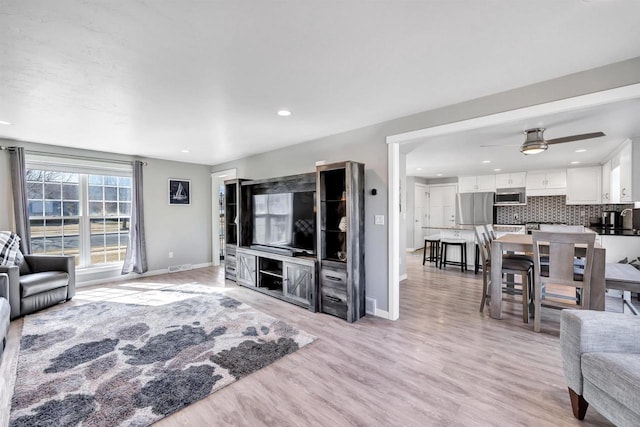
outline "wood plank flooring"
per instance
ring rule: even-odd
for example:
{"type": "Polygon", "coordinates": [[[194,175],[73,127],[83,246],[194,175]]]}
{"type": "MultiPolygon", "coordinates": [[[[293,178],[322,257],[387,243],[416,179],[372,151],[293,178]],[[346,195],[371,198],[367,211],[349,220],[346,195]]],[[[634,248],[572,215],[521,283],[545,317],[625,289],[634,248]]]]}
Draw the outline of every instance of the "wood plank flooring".
{"type": "MultiPolygon", "coordinates": [[[[451,268],[443,270],[421,265],[421,252],[408,256],[408,280],[401,282],[401,316],[395,323],[368,315],[353,325],[324,314],[314,313],[224,281],[222,268],[208,268],[81,289],[78,296],[69,304],[83,303],[82,297],[120,290],[144,292],[140,285],[194,283],[208,285],[318,337],[314,343],[158,422],[157,426],[515,426],[610,426],[592,407],[582,423],[573,418],[562,371],[558,344],[559,312],[545,310],[540,334],[532,332],[532,324],[522,324],[519,303],[505,303],[503,320],[494,320],[479,311],[481,276],[451,268]]],[[[17,355],[22,324],[20,319],[11,324],[9,344],[0,367],[3,389],[7,387],[17,355]]],[[[0,393],[2,413],[0,426],[7,424],[9,391],[0,393]]]]}

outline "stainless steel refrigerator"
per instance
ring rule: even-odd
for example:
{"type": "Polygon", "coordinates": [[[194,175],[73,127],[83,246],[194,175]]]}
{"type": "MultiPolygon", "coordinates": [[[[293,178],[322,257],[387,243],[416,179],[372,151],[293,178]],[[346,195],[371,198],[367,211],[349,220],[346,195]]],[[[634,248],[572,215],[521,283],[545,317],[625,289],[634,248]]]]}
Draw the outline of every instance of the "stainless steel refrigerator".
{"type": "Polygon", "coordinates": [[[458,193],[456,198],[455,219],[457,225],[470,225],[493,224],[494,220],[494,192],[479,192],[477,193],[458,193]]]}

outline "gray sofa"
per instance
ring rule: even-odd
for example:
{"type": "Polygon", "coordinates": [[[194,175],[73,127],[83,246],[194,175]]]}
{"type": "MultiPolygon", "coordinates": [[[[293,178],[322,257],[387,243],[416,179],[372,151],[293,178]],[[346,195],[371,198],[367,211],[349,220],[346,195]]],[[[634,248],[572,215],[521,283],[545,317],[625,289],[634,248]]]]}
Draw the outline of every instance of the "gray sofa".
{"type": "Polygon", "coordinates": [[[9,280],[9,301],[11,309],[11,319],[26,315],[62,302],[72,299],[75,294],[75,261],[73,256],[35,255],[24,255],[25,262],[20,267],[14,266],[8,267],[0,266],[0,273],[7,273],[9,280]]]}
{"type": "Polygon", "coordinates": [[[10,306],[8,301],[9,293],[9,285],[8,276],[5,274],[0,274],[0,361],[6,344],[6,339],[9,327],[10,319],[10,306]]]}
{"type": "Polygon", "coordinates": [[[564,370],[574,415],[578,419],[584,419],[588,405],[593,406],[599,413],[618,426],[640,426],[640,317],[617,313],[582,310],[563,310],[561,314],[560,344],[564,370]]]}

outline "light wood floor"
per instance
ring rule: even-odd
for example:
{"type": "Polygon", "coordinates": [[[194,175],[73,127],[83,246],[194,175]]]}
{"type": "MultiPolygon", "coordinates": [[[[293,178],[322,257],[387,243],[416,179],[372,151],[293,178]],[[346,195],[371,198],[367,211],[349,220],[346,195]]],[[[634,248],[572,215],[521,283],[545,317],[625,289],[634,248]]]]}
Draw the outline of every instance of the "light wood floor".
{"type": "MultiPolygon", "coordinates": [[[[305,310],[224,281],[221,269],[211,268],[141,279],[138,283],[178,284],[195,282],[212,286],[263,311],[299,327],[318,338],[314,343],[158,422],[157,426],[445,426],[610,426],[593,408],[589,408],[585,421],[579,422],[573,418],[562,371],[558,345],[558,312],[546,310],[542,323],[542,333],[531,332],[532,325],[522,324],[519,304],[505,303],[504,320],[497,321],[478,311],[481,291],[480,275],[449,268],[445,271],[421,264],[421,254],[408,256],[408,279],[401,284],[401,317],[395,323],[369,315],[352,325],[330,316],[305,310]]],[[[17,356],[22,320],[11,324],[8,348],[3,358],[0,374],[5,389],[17,356]]],[[[9,391],[2,392],[0,425],[7,425],[9,391]]],[[[139,289],[121,282],[92,288],[139,289]]],[[[81,303],[84,288],[69,305],[81,303]]]]}

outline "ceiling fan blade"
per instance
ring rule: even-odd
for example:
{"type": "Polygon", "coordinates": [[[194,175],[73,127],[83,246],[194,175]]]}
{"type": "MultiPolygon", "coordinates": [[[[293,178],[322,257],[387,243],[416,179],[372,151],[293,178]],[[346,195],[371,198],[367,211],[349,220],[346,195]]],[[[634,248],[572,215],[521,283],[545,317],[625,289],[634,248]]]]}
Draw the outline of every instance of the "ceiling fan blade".
{"type": "Polygon", "coordinates": [[[564,143],[582,140],[595,138],[605,136],[604,132],[596,132],[592,133],[582,134],[546,140],[547,144],[555,144],[564,143]]]}
{"type": "Polygon", "coordinates": [[[518,147],[521,145],[519,144],[487,144],[483,145],[478,146],[484,148],[489,147],[518,147]]]}

